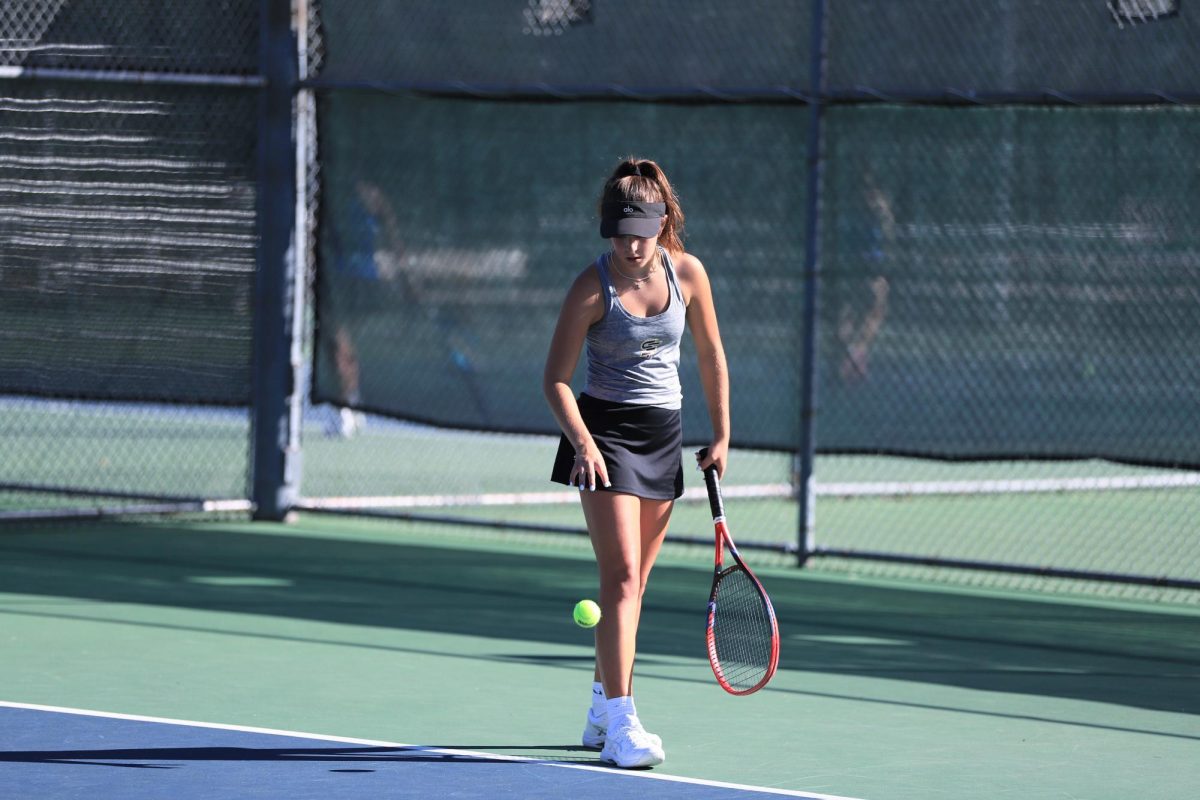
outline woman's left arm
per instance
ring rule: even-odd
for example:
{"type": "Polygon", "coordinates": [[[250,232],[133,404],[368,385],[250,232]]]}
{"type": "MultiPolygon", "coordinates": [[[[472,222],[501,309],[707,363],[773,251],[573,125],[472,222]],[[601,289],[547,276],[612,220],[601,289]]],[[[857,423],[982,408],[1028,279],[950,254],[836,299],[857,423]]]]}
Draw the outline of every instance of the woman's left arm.
{"type": "Polygon", "coordinates": [[[730,437],[729,382],[726,358],[720,336],[711,285],[702,263],[693,256],[685,254],[678,258],[678,274],[687,304],[686,320],[691,331],[697,353],[699,373],[707,402],[713,433],[707,456],[700,464],[701,470],[715,464],[719,477],[723,477],[727,460],[730,437]]]}

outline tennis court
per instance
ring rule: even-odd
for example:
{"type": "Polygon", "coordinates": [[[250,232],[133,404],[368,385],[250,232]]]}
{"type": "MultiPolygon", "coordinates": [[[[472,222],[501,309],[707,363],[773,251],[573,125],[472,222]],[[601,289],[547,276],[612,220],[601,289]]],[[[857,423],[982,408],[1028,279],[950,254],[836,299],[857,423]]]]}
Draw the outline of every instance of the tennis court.
{"type": "MultiPolygon", "coordinates": [[[[551,797],[610,791],[610,771],[576,744],[592,672],[589,635],[569,620],[573,601],[594,591],[594,569],[585,544],[573,538],[305,515],[292,525],[228,522],[38,524],[0,536],[0,586],[6,656],[0,664],[3,784],[24,797],[119,796],[358,797],[397,792],[402,796],[551,797]]],[[[766,689],[745,699],[727,696],[714,683],[702,643],[703,606],[711,569],[706,548],[669,547],[647,595],[636,691],[644,717],[667,742],[668,763],[649,772],[615,778],[632,797],[756,797],[733,784],[812,797],[921,798],[1192,797],[1200,775],[1200,615],[1194,607],[1027,595],[843,577],[779,567],[760,568],[779,614],[783,639],[780,671],[766,689]]]]}
{"type": "MultiPolygon", "coordinates": [[[[63,0],[0,10],[0,797],[27,798],[819,798],[853,800],[1194,800],[1200,781],[1200,262],[1200,91],[1200,8],[1181,0],[1057,0],[1053,3],[830,0],[460,0],[456,4],[305,0],[63,0]],[[630,154],[662,163],[687,212],[686,249],[705,261],[728,359],[733,448],[722,484],[732,535],[773,600],[782,639],[779,670],[761,692],[736,698],[717,685],[704,641],[714,525],[699,473],[690,473],[644,602],[635,675],[639,717],[665,741],[666,763],[649,770],[615,770],[579,744],[593,673],[593,634],[571,622],[574,603],[600,594],[577,494],[547,481],[559,434],[539,387],[565,287],[603,247],[596,236],[598,180],[630,154]]],[[[683,459],[711,439],[695,342],[681,342],[683,459]]]]}

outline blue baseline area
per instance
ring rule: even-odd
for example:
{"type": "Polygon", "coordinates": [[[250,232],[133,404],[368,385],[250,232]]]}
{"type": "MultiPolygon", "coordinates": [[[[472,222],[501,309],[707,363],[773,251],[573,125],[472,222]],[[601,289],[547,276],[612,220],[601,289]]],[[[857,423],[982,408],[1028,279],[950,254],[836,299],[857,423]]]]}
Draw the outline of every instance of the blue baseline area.
{"type": "Polygon", "coordinates": [[[692,800],[743,800],[784,796],[819,799],[829,796],[700,782],[636,772],[414,746],[212,726],[175,721],[135,719],[68,710],[0,705],[0,796],[25,800],[119,798],[126,800],[210,800],[228,798],[272,800],[414,798],[560,798],[608,800],[615,796],[692,800]]]}

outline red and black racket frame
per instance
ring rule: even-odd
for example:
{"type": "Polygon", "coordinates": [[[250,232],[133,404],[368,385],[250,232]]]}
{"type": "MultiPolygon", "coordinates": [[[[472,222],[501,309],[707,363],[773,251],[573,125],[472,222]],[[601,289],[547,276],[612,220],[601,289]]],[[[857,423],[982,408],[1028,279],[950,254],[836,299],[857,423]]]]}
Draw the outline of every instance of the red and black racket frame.
{"type": "MultiPolygon", "coordinates": [[[[742,560],[729,531],[725,515],[717,471],[714,465],[703,470],[715,531],[714,576],[707,609],[706,630],[706,643],[711,667],[718,682],[725,691],[737,696],[744,696],[756,692],[769,682],[777,669],[780,646],[780,640],[775,612],[768,596],[760,581],[742,560]],[[771,649],[768,667],[762,679],[749,688],[739,689],[729,684],[722,673],[717,656],[713,630],[716,606],[715,595],[720,581],[727,573],[739,569],[744,571],[756,586],[771,624],[771,649]],[[726,546],[736,563],[728,567],[723,566],[723,550],[726,546]]],[[[705,456],[706,448],[697,454],[702,460],[705,456]]]]}

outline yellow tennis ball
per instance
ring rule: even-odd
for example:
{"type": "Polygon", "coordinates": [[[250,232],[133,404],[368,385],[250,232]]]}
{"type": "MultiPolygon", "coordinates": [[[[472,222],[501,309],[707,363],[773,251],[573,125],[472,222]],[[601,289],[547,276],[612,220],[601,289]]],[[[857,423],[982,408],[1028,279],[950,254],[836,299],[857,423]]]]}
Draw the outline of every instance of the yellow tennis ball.
{"type": "Polygon", "coordinates": [[[599,621],[601,617],[601,609],[595,602],[589,599],[585,599],[578,602],[574,607],[573,616],[575,623],[580,626],[586,628],[594,627],[599,621]]]}

